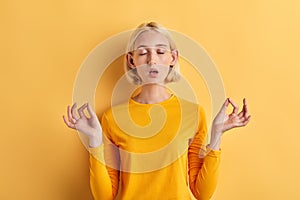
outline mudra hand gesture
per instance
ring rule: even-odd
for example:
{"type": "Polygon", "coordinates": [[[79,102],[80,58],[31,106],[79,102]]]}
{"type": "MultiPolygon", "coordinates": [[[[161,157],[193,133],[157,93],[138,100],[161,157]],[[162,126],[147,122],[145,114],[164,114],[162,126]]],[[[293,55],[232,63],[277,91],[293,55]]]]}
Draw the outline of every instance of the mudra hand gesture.
{"type": "Polygon", "coordinates": [[[63,118],[65,123],[68,127],[79,131],[85,135],[89,138],[89,142],[91,147],[95,147],[100,145],[102,140],[102,128],[100,124],[96,114],[88,103],[84,104],[78,109],[78,115],[76,111],[77,103],[73,104],[72,108],[71,109],[69,105],[67,108],[67,114],[68,118],[67,119],[64,115],[63,118]],[[84,112],[85,109],[87,109],[89,116],[87,116],[84,112]]]}
{"type": "Polygon", "coordinates": [[[243,109],[238,113],[239,108],[238,107],[236,103],[234,102],[229,98],[227,98],[220,110],[214,119],[212,123],[211,136],[211,141],[209,145],[210,148],[217,150],[220,148],[220,143],[221,137],[224,132],[234,128],[246,126],[249,122],[251,117],[248,113],[248,109],[246,99],[243,99],[243,109]],[[230,104],[233,106],[233,110],[230,114],[226,114],[226,110],[230,104]]]}
{"type": "Polygon", "coordinates": [[[233,128],[240,127],[247,125],[250,120],[251,116],[248,113],[248,111],[246,99],[243,99],[243,108],[238,114],[238,108],[237,104],[233,102],[229,97],[224,103],[219,112],[216,116],[213,122],[213,127],[216,131],[217,132],[223,133],[233,128]],[[226,114],[226,110],[230,103],[233,107],[233,111],[229,114],[226,114]]]}

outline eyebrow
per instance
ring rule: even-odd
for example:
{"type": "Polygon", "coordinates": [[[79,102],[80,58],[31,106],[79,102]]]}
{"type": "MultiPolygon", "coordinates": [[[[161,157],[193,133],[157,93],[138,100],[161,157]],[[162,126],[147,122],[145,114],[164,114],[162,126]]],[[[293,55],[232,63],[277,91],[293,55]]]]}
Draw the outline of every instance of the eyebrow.
{"type": "MultiPolygon", "coordinates": [[[[164,44],[157,44],[154,46],[158,47],[162,47],[160,46],[164,47],[168,47],[168,45],[164,44]]],[[[141,47],[149,47],[146,45],[139,45],[137,48],[137,49],[141,47]]]]}

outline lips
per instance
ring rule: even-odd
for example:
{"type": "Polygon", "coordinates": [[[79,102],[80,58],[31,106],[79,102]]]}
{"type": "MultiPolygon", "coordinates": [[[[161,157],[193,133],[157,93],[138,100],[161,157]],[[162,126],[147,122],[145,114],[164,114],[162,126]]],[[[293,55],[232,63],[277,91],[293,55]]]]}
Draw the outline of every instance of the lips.
{"type": "Polygon", "coordinates": [[[159,73],[157,69],[150,69],[149,73],[152,74],[158,74],[159,73]]]}
{"type": "Polygon", "coordinates": [[[156,69],[151,68],[149,71],[149,77],[153,78],[157,78],[159,73],[160,72],[156,69]]]}

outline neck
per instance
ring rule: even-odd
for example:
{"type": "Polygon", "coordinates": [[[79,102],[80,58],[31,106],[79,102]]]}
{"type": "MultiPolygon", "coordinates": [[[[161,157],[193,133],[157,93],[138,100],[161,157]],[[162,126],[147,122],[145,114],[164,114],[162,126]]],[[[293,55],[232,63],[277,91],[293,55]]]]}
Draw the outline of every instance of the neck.
{"type": "Polygon", "coordinates": [[[143,85],[142,88],[141,92],[135,97],[134,96],[134,100],[140,103],[147,104],[152,104],[161,102],[166,100],[170,98],[171,94],[169,93],[168,92],[164,85],[152,84],[146,84],[148,85],[143,85]]]}

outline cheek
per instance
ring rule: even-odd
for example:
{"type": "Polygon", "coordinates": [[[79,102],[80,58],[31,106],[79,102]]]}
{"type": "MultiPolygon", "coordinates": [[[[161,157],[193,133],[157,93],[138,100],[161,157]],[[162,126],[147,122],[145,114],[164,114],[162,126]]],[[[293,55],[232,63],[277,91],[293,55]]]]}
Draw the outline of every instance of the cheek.
{"type": "Polygon", "coordinates": [[[160,59],[161,63],[166,64],[170,63],[170,59],[167,57],[162,58],[160,59]]]}
{"type": "Polygon", "coordinates": [[[147,62],[147,58],[145,57],[136,57],[135,56],[134,61],[135,66],[139,66],[140,65],[148,63],[147,62]]]}
{"type": "Polygon", "coordinates": [[[169,67],[167,66],[163,66],[162,68],[161,66],[161,70],[160,68],[162,76],[165,77],[168,75],[169,71],[169,67]]]}
{"type": "Polygon", "coordinates": [[[172,60],[173,60],[171,56],[168,56],[161,58],[161,63],[169,66],[171,64],[172,60]]]}

